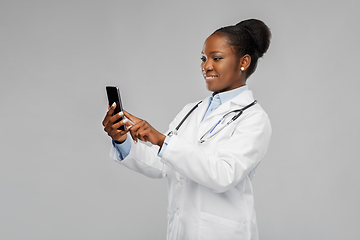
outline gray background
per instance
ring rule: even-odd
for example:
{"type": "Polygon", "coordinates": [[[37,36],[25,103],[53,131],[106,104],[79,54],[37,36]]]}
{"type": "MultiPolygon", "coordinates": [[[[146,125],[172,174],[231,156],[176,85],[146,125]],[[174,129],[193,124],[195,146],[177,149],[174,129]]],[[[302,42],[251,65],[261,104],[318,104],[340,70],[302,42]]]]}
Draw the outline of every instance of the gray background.
{"type": "Polygon", "coordinates": [[[344,239],[359,239],[359,139],[359,80],[356,72],[359,68],[359,15],[356,1],[289,1],[283,0],[269,1],[15,1],[0,0],[0,89],[1,135],[0,168],[0,239],[53,239],[165,239],[167,198],[166,181],[149,179],[125,169],[109,158],[110,140],[103,130],[101,124],[107,106],[105,85],[120,85],[125,110],[147,120],[163,133],[176,114],[186,104],[206,97],[209,93],[200,72],[200,53],[204,40],[216,29],[249,18],[260,18],[272,29],[273,37],[269,51],[260,62],[257,72],[248,80],[248,85],[271,118],[273,129],[271,146],[254,179],[255,197],[261,240],[344,239]]]}

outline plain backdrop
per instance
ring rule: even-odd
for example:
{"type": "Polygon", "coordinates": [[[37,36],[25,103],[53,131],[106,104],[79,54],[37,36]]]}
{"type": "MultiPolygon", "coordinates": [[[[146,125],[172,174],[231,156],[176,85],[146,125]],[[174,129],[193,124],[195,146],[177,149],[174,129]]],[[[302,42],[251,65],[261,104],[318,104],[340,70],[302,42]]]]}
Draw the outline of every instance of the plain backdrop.
{"type": "Polygon", "coordinates": [[[259,63],[257,71],[248,80],[249,87],[270,117],[273,128],[273,135],[269,151],[259,167],[254,182],[255,200],[261,240],[315,240],[360,239],[358,225],[360,221],[359,128],[359,40],[359,3],[355,1],[304,0],[300,1],[279,0],[229,1],[156,1],[74,0],[70,1],[0,0],[0,7],[0,142],[0,239],[13,240],[33,240],[165,239],[167,197],[166,180],[152,180],[124,168],[109,158],[111,142],[103,130],[101,123],[107,108],[105,85],[118,85],[121,90],[124,108],[133,114],[146,120],[162,132],[166,131],[169,123],[185,104],[199,100],[209,95],[200,70],[200,54],[204,40],[216,29],[250,18],[262,19],[271,29],[273,36],[269,51],[259,63]]]}

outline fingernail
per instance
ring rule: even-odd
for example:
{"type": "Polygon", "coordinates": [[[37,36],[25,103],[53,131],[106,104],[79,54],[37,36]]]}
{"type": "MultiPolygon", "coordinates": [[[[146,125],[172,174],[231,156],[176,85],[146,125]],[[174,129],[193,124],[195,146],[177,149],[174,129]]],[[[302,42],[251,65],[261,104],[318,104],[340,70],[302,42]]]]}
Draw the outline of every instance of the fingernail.
{"type": "Polygon", "coordinates": [[[129,120],[125,118],[123,121],[124,125],[126,122],[129,122],[129,120]]]}
{"type": "Polygon", "coordinates": [[[112,105],[112,107],[116,106],[116,102],[115,101],[112,105]]]}
{"type": "Polygon", "coordinates": [[[120,115],[118,116],[122,116],[123,114],[123,112],[121,110],[118,114],[120,115]]]}

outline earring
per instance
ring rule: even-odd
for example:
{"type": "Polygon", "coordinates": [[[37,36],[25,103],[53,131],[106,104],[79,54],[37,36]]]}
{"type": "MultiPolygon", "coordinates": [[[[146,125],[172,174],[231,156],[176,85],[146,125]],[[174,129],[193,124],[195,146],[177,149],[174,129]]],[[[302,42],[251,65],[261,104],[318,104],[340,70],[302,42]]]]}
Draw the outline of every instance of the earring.
{"type": "Polygon", "coordinates": [[[241,71],[244,71],[246,69],[243,67],[241,67],[241,71]]]}

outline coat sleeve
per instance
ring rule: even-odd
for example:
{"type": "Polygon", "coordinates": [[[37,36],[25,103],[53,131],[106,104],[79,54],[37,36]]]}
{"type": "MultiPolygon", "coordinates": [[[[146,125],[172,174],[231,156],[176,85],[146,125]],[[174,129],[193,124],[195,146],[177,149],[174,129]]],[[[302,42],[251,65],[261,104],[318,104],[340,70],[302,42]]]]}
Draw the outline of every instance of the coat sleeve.
{"type": "Polygon", "coordinates": [[[122,161],[118,152],[113,145],[110,152],[110,157],[122,165],[132,170],[142,174],[151,178],[162,178],[166,176],[166,166],[162,163],[157,155],[158,147],[156,146],[149,146],[141,142],[135,143],[131,140],[131,148],[129,153],[122,161]]]}
{"type": "MultiPolygon", "coordinates": [[[[214,154],[209,155],[209,153],[197,143],[190,143],[178,136],[173,136],[167,147],[161,160],[164,163],[174,170],[188,178],[218,193],[225,192],[239,183],[257,166],[265,154],[269,144],[271,133],[271,129],[270,122],[266,113],[263,111],[254,111],[241,121],[239,121],[233,133],[219,148],[214,154]]],[[[212,139],[208,141],[213,141],[216,139],[212,139]]]]}

